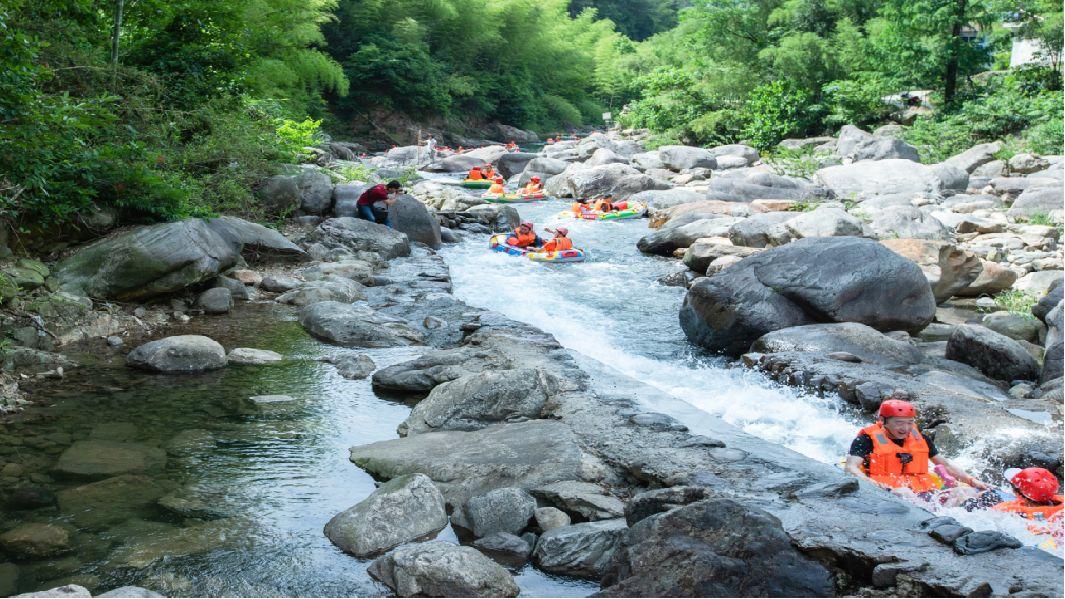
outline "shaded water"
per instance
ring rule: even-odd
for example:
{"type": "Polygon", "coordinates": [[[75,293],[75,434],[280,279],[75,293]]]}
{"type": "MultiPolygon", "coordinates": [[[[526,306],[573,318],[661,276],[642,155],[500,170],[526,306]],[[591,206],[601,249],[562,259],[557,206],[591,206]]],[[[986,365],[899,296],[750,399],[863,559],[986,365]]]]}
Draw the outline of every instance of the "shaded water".
{"type": "MultiPolygon", "coordinates": [[[[209,334],[227,348],[254,347],[281,352],[289,360],[270,366],[235,366],[200,376],[145,375],[123,367],[121,351],[81,357],[93,365],[76,371],[60,384],[39,388],[32,399],[46,404],[29,409],[26,420],[0,425],[0,462],[16,462],[26,471],[15,480],[3,479],[5,487],[31,487],[60,494],[60,507],[2,511],[2,530],[24,522],[57,523],[74,532],[71,552],[46,560],[18,560],[13,567],[0,563],[0,594],[35,590],[72,582],[100,591],[133,583],[173,596],[379,596],[388,591],[365,574],[369,563],[338,551],[321,532],[329,518],[366,497],[374,488],[374,480],[347,460],[350,446],[396,437],[395,426],[409,414],[409,406],[374,396],[369,380],[349,381],[317,358],[356,351],[325,346],[307,336],[289,311],[266,304],[245,306],[227,317],[195,319],[183,332],[209,334]],[[89,481],[64,478],[52,470],[58,456],[75,442],[99,438],[167,450],[166,467],[105,494],[88,512],[70,490],[89,481]],[[212,519],[184,517],[161,510],[152,500],[161,493],[176,492],[202,500],[212,519]],[[290,394],[294,401],[257,407],[246,398],[264,394],[290,394]],[[8,587],[14,570],[18,588],[8,587]]],[[[595,591],[597,585],[554,578],[528,567],[516,576],[524,593],[539,596],[583,596],[595,591]]],[[[425,348],[363,350],[381,367],[412,358],[425,348]]],[[[456,540],[448,528],[439,537],[456,540]]]]}

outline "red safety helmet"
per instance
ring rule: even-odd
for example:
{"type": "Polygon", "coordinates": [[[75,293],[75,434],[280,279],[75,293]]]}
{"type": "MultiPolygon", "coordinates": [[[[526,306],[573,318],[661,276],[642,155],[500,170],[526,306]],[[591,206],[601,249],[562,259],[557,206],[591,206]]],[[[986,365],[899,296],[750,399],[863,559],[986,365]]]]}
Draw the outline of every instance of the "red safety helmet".
{"type": "Polygon", "coordinates": [[[494,182],[499,183],[503,183],[504,181],[504,180],[502,176],[496,176],[494,180],[494,182]]]}
{"type": "Polygon", "coordinates": [[[554,229],[547,229],[547,230],[561,235],[564,236],[568,235],[568,229],[564,227],[558,227],[554,229]]]}
{"type": "Polygon", "coordinates": [[[522,227],[526,227],[532,229],[534,228],[534,224],[532,222],[526,221],[522,221],[519,226],[522,227]]]}
{"type": "Polygon", "coordinates": [[[536,181],[537,182],[541,180],[542,179],[538,176],[532,176],[530,180],[532,181],[536,181]]]}
{"type": "Polygon", "coordinates": [[[1059,482],[1053,473],[1043,468],[1032,467],[1021,470],[1010,478],[1010,482],[1019,493],[1030,500],[1038,502],[1046,502],[1051,500],[1058,490],[1059,482]]]}
{"type": "Polygon", "coordinates": [[[879,408],[879,415],[881,419],[896,417],[907,418],[916,418],[916,411],[913,405],[908,401],[892,399],[883,400],[879,408]]]}

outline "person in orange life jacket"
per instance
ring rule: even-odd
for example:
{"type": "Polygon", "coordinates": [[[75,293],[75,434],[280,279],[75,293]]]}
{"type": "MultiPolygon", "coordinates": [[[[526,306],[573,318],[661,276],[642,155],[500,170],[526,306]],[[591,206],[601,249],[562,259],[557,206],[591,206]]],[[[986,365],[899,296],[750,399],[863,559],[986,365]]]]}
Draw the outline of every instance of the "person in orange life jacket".
{"type": "Polygon", "coordinates": [[[485,178],[490,180],[495,178],[496,175],[494,169],[490,164],[486,164],[481,169],[483,173],[485,178]]]}
{"type": "Polygon", "coordinates": [[[1018,514],[1027,519],[1039,522],[1028,527],[1035,533],[1052,533],[1051,527],[1046,524],[1057,522],[1057,526],[1060,530],[1063,507],[1063,497],[1059,492],[1059,482],[1056,476],[1044,468],[1033,467],[1022,469],[1008,469],[1004,474],[1016,493],[1016,499],[1002,502],[992,506],[993,510],[1018,514]]]}
{"type": "Polygon", "coordinates": [[[972,476],[939,454],[932,440],[919,431],[915,423],[916,411],[912,404],[902,399],[906,395],[896,392],[883,401],[879,409],[879,419],[876,424],[863,428],[852,443],[846,459],[845,471],[856,476],[867,478],[880,485],[895,490],[909,490],[919,495],[929,494],[939,488],[931,473],[929,463],[940,465],[952,476],[961,482],[982,490],[990,488],[986,484],[972,476]]]}
{"type": "Polygon", "coordinates": [[[468,171],[467,179],[472,180],[480,180],[485,179],[484,175],[480,167],[475,166],[468,171]]]}
{"type": "Polygon", "coordinates": [[[508,151],[513,152],[518,150],[519,149],[517,144],[512,140],[511,140],[505,146],[508,151]]]}
{"type": "Polygon", "coordinates": [[[520,248],[540,248],[543,244],[541,238],[535,233],[533,223],[527,221],[521,223],[506,241],[508,245],[520,248]]]}
{"type": "Polygon", "coordinates": [[[572,240],[568,238],[568,230],[564,227],[559,227],[553,230],[549,228],[545,230],[554,234],[552,239],[543,244],[542,251],[561,251],[568,250],[573,248],[572,240]]]}
{"type": "Polygon", "coordinates": [[[387,209],[397,201],[396,197],[402,192],[401,185],[398,181],[394,180],[386,184],[379,184],[369,188],[360,195],[356,203],[358,217],[371,222],[376,222],[376,217],[374,213],[374,208],[386,211],[386,215],[383,224],[391,228],[392,224],[387,213],[387,209]]]}
{"type": "Polygon", "coordinates": [[[494,179],[493,183],[487,192],[488,194],[499,195],[505,195],[504,179],[498,176],[494,179]]]}
{"type": "Polygon", "coordinates": [[[593,206],[593,210],[599,212],[607,213],[616,210],[612,202],[613,196],[612,194],[607,194],[596,200],[593,206]]]}
{"type": "Polygon", "coordinates": [[[543,187],[541,183],[541,178],[538,176],[533,176],[523,189],[523,194],[528,195],[534,195],[541,194],[543,190],[543,187]]]}

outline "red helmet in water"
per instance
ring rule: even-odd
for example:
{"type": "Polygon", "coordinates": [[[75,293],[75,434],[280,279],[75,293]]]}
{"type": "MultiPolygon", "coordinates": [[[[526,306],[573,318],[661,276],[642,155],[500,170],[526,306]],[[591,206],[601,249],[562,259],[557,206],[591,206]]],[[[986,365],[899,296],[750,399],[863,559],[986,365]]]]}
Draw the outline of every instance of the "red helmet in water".
{"type": "Polygon", "coordinates": [[[893,399],[883,400],[879,408],[879,415],[882,419],[895,417],[906,418],[912,418],[916,417],[916,411],[913,405],[908,401],[893,399]]]}
{"type": "Polygon", "coordinates": [[[1050,501],[1056,493],[1059,487],[1059,481],[1051,472],[1043,468],[1033,468],[1024,468],[1010,479],[1011,483],[1020,494],[1033,501],[1040,502],[1050,501]]]}
{"type": "Polygon", "coordinates": [[[538,182],[542,179],[538,176],[532,176],[530,180],[534,182],[538,182]]]}

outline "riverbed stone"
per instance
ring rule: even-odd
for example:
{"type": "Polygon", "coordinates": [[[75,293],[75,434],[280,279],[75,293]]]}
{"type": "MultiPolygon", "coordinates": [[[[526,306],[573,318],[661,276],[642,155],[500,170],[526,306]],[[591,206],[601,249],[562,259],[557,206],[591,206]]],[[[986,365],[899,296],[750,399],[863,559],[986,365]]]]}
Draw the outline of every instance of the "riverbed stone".
{"type": "Polygon", "coordinates": [[[534,517],[537,524],[542,532],[546,532],[552,529],[570,525],[571,521],[570,516],[558,508],[552,507],[539,507],[534,512],[534,517]]]}
{"type": "Polygon", "coordinates": [[[85,599],[93,597],[88,589],[83,586],[75,584],[68,584],[40,591],[21,594],[13,596],[16,598],[45,598],[68,599],[85,599]]]}
{"type": "Polygon", "coordinates": [[[38,559],[66,553],[71,550],[71,542],[69,530],[59,525],[47,523],[28,522],[21,524],[10,530],[0,535],[0,548],[15,557],[25,559],[38,559]]]}
{"type": "Polygon", "coordinates": [[[750,255],[757,253],[757,249],[734,245],[727,239],[702,238],[695,241],[686,250],[683,257],[683,262],[688,268],[697,273],[706,273],[709,266],[720,258],[727,257],[732,257],[738,260],[750,255]]]}
{"type": "Polygon", "coordinates": [[[329,175],[322,171],[307,169],[296,176],[295,180],[300,198],[300,210],[304,213],[312,215],[318,215],[327,213],[331,210],[332,204],[333,185],[329,175]]]}
{"type": "Polygon", "coordinates": [[[205,336],[193,335],[182,335],[169,337],[142,344],[127,355],[127,365],[138,369],[164,373],[193,373],[222,368],[227,364],[225,350],[219,343],[205,336]]]}
{"type": "Polygon", "coordinates": [[[895,158],[875,161],[860,161],[849,164],[831,166],[818,170],[814,180],[829,189],[839,198],[852,198],[861,199],[878,195],[935,193],[945,188],[944,182],[937,174],[934,168],[908,159],[895,158]]]}
{"type": "Polygon", "coordinates": [[[980,325],[962,325],[956,327],[947,343],[946,358],[974,366],[989,377],[1008,382],[1016,380],[1037,380],[1039,371],[1039,364],[1031,354],[1017,341],[980,325]]]}
{"type": "Polygon", "coordinates": [[[436,215],[430,212],[425,205],[410,195],[400,194],[389,210],[390,216],[394,229],[406,235],[411,242],[420,242],[434,249],[441,248],[440,225],[436,215]]]}
{"type": "Polygon", "coordinates": [[[1042,326],[1040,321],[1028,315],[1002,311],[985,315],[981,320],[981,324],[991,330],[1016,340],[1038,343],[1042,326]]]}
{"type": "Polygon", "coordinates": [[[227,356],[228,363],[234,364],[257,365],[262,365],[275,363],[283,361],[284,357],[279,353],[268,350],[241,347],[232,349],[227,356]]]}
{"type": "Polygon", "coordinates": [[[365,299],[362,285],[350,279],[334,275],[328,275],[320,279],[303,283],[298,287],[284,293],[276,298],[276,301],[301,307],[321,302],[337,302],[348,303],[365,299]]]}
{"type": "Polygon", "coordinates": [[[98,598],[124,598],[135,599],[162,598],[164,595],[142,587],[134,586],[123,586],[95,596],[98,598]]]}
{"type": "Polygon", "coordinates": [[[527,561],[532,551],[532,546],[524,538],[505,532],[497,532],[474,541],[473,546],[495,560],[509,566],[519,567],[527,561]]]}
{"type": "Polygon", "coordinates": [[[300,192],[295,176],[285,175],[276,175],[264,179],[255,190],[255,196],[263,210],[271,216],[287,216],[299,208],[301,199],[300,192]]]}
{"type": "Polygon", "coordinates": [[[419,344],[423,341],[422,335],[403,322],[387,316],[366,306],[359,306],[333,301],[324,301],[307,305],[300,311],[299,318],[300,324],[313,336],[327,342],[343,346],[373,348],[404,346],[419,344]]]}
{"type": "Polygon", "coordinates": [[[302,283],[298,279],[281,275],[268,275],[262,278],[261,289],[271,292],[285,292],[297,287],[302,283]]]}
{"type": "Polygon", "coordinates": [[[328,361],[336,367],[338,374],[347,379],[354,380],[361,380],[371,375],[377,367],[373,360],[367,354],[358,354],[356,355],[346,355],[332,358],[328,361]]]}
{"type": "Polygon", "coordinates": [[[950,229],[934,217],[919,209],[911,206],[891,206],[876,213],[869,225],[871,230],[875,236],[881,239],[920,239],[950,241],[953,237],[950,229]]]}
{"type": "Polygon", "coordinates": [[[341,549],[358,557],[369,557],[411,541],[435,534],[448,524],[443,497],[430,478],[422,474],[411,474],[397,477],[383,484],[364,500],[333,517],[325,526],[324,531],[326,536],[341,549]]]}
{"type": "Polygon", "coordinates": [[[965,297],[978,297],[984,295],[994,295],[1000,292],[1011,288],[1018,278],[1017,273],[1005,265],[993,261],[981,260],[981,272],[974,281],[967,286],[954,292],[956,296],[965,297]]]}
{"type": "Polygon", "coordinates": [[[473,548],[458,546],[445,541],[430,541],[404,545],[375,560],[368,569],[369,575],[391,589],[397,597],[516,597],[521,590],[504,568],[473,548]]]}
{"type": "Polygon", "coordinates": [[[467,501],[463,509],[452,514],[452,522],[472,532],[475,537],[479,538],[500,532],[509,533],[515,535],[519,534],[527,527],[536,507],[536,500],[527,492],[521,488],[507,487],[493,490],[483,495],[474,497],[467,501]]]}
{"type": "Polygon", "coordinates": [[[637,247],[641,252],[669,257],[676,249],[689,247],[698,239],[704,238],[721,237],[728,234],[730,227],[742,219],[737,218],[723,217],[700,219],[678,226],[664,226],[640,238],[637,243],[637,247]]]}
{"type": "Polygon", "coordinates": [[[198,296],[195,303],[195,307],[202,310],[207,314],[224,314],[229,312],[233,306],[233,294],[227,287],[214,287],[203,292],[198,296]]]}
{"type": "Polygon", "coordinates": [[[1056,186],[1034,187],[1025,190],[1020,194],[1007,211],[1007,216],[1019,220],[1026,220],[1036,215],[1046,215],[1055,223],[1065,222],[1065,212],[1063,208],[1062,198],[1065,192],[1060,183],[1056,186]]]}
{"type": "Polygon", "coordinates": [[[166,453],[161,449],[142,444],[117,442],[97,439],[90,439],[76,442],[61,454],[54,470],[60,473],[73,476],[93,478],[101,478],[128,473],[141,473],[161,470],[166,464],[166,453]]]}
{"type": "Polygon", "coordinates": [[[880,242],[896,253],[917,263],[921,268],[931,287],[937,303],[942,303],[969,286],[983,273],[983,263],[979,258],[970,252],[959,249],[952,243],[944,241],[920,239],[888,239],[880,242]]]}
{"type": "Polygon", "coordinates": [[[666,145],[658,148],[658,155],[659,159],[665,167],[678,172],[686,169],[699,168],[716,169],[717,165],[714,153],[707,149],[689,146],[675,145],[666,145]]]}
{"type": "Polygon", "coordinates": [[[387,260],[410,255],[410,241],[406,234],[385,226],[354,217],[339,217],[325,220],[308,236],[308,240],[323,243],[331,247],[342,247],[352,252],[365,251],[379,255],[382,259],[387,260]]]}
{"type": "Polygon", "coordinates": [[[840,130],[836,146],[836,153],[846,161],[854,162],[864,160],[904,159],[914,161],[919,161],[917,149],[913,146],[901,140],[888,137],[879,137],[862,130],[852,125],[844,125],[840,130]]]}
{"type": "Polygon", "coordinates": [[[136,516],[168,491],[166,486],[149,477],[139,474],[123,474],[58,492],[59,509],[62,513],[69,516],[80,526],[93,528],[119,523],[136,516]]]}
{"type": "Polygon", "coordinates": [[[713,276],[696,280],[688,291],[680,315],[681,326],[691,341],[708,349],[736,355],[744,353],[757,338],[773,330],[825,321],[862,323],[881,331],[904,330],[916,332],[931,322],[935,314],[935,299],[920,267],[871,240],[848,237],[835,238],[807,238],[751,256],[713,276]]]}
{"type": "Polygon", "coordinates": [[[771,212],[756,214],[735,223],[730,227],[727,236],[732,243],[737,246],[753,248],[762,248],[781,244],[778,242],[784,241],[780,236],[784,224],[796,217],[796,213],[786,212],[771,212]]]}
{"type": "Polygon", "coordinates": [[[604,520],[616,518],[624,515],[625,506],[620,500],[606,493],[602,487],[593,483],[578,481],[560,481],[532,488],[532,492],[535,497],[552,504],[566,512],[575,514],[586,520],[604,520]]]}
{"type": "Polygon", "coordinates": [[[539,568],[550,573],[597,580],[605,573],[627,530],[627,525],[624,518],[589,522],[555,528],[540,535],[533,553],[533,559],[539,568]]]}
{"type": "Polygon", "coordinates": [[[163,560],[207,553],[232,544],[241,540],[233,537],[232,530],[236,524],[228,520],[220,520],[183,527],[161,527],[152,533],[127,539],[126,543],[114,550],[108,563],[112,567],[119,567],[143,569],[163,560]]]}
{"type": "Polygon", "coordinates": [[[498,422],[513,422],[539,418],[549,397],[557,390],[557,382],[540,370],[532,368],[471,374],[436,386],[425,400],[419,403],[400,427],[400,434],[411,435],[440,430],[475,430],[498,422]]]}
{"type": "MultiPolygon", "coordinates": [[[[1039,381],[1044,384],[1063,376],[1063,370],[1065,358],[1065,302],[1059,301],[1055,307],[1048,313],[1045,319],[1047,330],[1045,344],[1045,359],[1039,381]]],[[[1060,389],[1057,394],[1060,396],[1060,389]]]]}
{"type": "Polygon", "coordinates": [[[863,362],[894,366],[918,364],[923,360],[923,354],[918,348],[907,342],[895,340],[872,328],[859,323],[847,322],[804,325],[777,330],[764,335],[753,343],[751,350],[762,353],[785,352],[817,352],[827,354],[834,352],[845,352],[855,355],[863,362]]]}
{"type": "Polygon", "coordinates": [[[759,509],[743,505],[730,499],[708,499],[640,520],[624,536],[614,561],[605,573],[599,595],[607,597],[666,597],[831,596],[835,594],[834,577],[824,566],[797,550],[777,518],[759,509]]]}
{"type": "Polygon", "coordinates": [[[285,262],[302,261],[308,259],[307,253],[275,229],[229,215],[205,220],[209,228],[239,250],[241,256],[250,263],[281,261],[285,262]]]}

